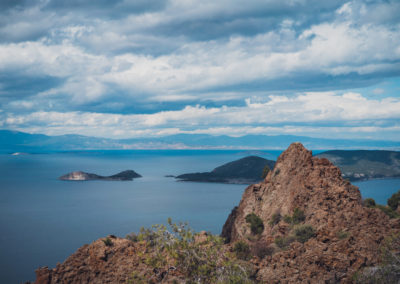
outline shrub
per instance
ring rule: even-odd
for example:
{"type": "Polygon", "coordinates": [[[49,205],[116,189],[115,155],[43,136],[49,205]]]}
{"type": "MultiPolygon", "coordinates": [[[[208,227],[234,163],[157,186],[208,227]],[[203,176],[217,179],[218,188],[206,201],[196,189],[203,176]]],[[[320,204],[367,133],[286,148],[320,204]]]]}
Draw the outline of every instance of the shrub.
{"type": "Polygon", "coordinates": [[[271,227],[279,223],[282,218],[281,214],[278,212],[273,214],[271,219],[269,223],[271,227]]]}
{"type": "Polygon", "coordinates": [[[138,242],[139,240],[138,235],[134,233],[129,233],[131,234],[126,235],[126,239],[127,239],[134,242],[138,242]]]}
{"type": "Polygon", "coordinates": [[[309,240],[309,239],[315,235],[315,231],[313,227],[309,225],[301,225],[297,227],[296,227],[294,231],[294,234],[296,238],[299,242],[304,243],[309,240]]]}
{"type": "Polygon", "coordinates": [[[264,169],[263,167],[263,171],[261,177],[263,179],[265,179],[268,174],[270,170],[269,166],[268,165],[265,165],[264,169]]]}
{"type": "Polygon", "coordinates": [[[274,172],[274,176],[276,176],[280,173],[280,169],[278,167],[274,172]]]}
{"type": "Polygon", "coordinates": [[[398,192],[394,194],[388,199],[387,203],[388,205],[392,210],[396,210],[398,207],[400,203],[400,189],[398,192]]]}
{"type": "Polygon", "coordinates": [[[249,260],[251,256],[250,253],[250,249],[249,245],[245,242],[243,241],[239,241],[235,243],[233,250],[238,258],[244,260],[249,260]]]}
{"type": "Polygon", "coordinates": [[[368,198],[363,201],[364,206],[371,208],[375,207],[376,205],[375,200],[371,198],[368,198]]]}
{"type": "Polygon", "coordinates": [[[292,224],[293,220],[292,222],[292,217],[288,215],[285,215],[283,218],[284,221],[289,224],[292,224]]]}
{"type": "Polygon", "coordinates": [[[274,242],[279,248],[284,249],[288,247],[290,243],[291,243],[296,240],[295,239],[294,237],[289,235],[290,236],[282,237],[277,237],[274,241],[274,242]]]}
{"type": "Polygon", "coordinates": [[[106,239],[102,240],[105,245],[108,246],[112,246],[113,244],[113,243],[111,239],[107,237],[106,239]]]}
{"type": "MultiPolygon", "coordinates": [[[[145,241],[146,247],[146,252],[144,253],[145,263],[155,269],[163,277],[154,282],[168,282],[168,276],[169,268],[173,267],[188,283],[252,283],[250,279],[252,272],[248,263],[238,259],[224,250],[222,237],[214,235],[207,235],[207,239],[201,242],[197,241],[195,232],[185,223],[175,224],[168,218],[168,227],[164,225],[154,225],[149,229],[142,228],[136,239],[140,241],[145,241]]],[[[131,283],[139,283],[139,280],[143,279],[150,283],[150,278],[155,275],[140,275],[134,271],[130,280],[131,283]]],[[[245,250],[243,246],[239,249],[245,250]]]]}
{"type": "Polygon", "coordinates": [[[286,215],[284,217],[284,221],[289,224],[299,224],[299,223],[304,221],[305,219],[305,215],[303,211],[298,208],[295,208],[292,216],[286,215]]]}
{"type": "Polygon", "coordinates": [[[251,231],[252,233],[257,235],[261,234],[264,230],[264,225],[262,220],[260,217],[253,213],[250,213],[252,214],[249,214],[245,217],[246,221],[246,222],[250,224],[251,231]]]}
{"type": "Polygon", "coordinates": [[[391,218],[398,218],[399,216],[399,214],[390,207],[381,205],[379,205],[379,204],[374,207],[377,208],[384,212],[386,214],[391,218]]]}
{"type": "Polygon", "coordinates": [[[348,238],[349,234],[349,232],[343,231],[342,230],[337,233],[337,237],[342,240],[343,239],[344,239],[348,238]]]}
{"type": "Polygon", "coordinates": [[[294,224],[297,224],[304,221],[305,219],[305,215],[303,211],[298,208],[295,208],[293,214],[292,219],[294,224]]]}

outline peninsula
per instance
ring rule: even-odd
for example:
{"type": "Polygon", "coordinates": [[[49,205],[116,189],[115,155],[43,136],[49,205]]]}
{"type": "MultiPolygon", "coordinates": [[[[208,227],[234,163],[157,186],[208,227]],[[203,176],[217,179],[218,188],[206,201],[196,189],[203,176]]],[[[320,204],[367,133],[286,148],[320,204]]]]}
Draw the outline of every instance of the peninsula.
{"type": "Polygon", "coordinates": [[[315,155],[320,158],[326,158],[338,167],[339,167],[342,173],[342,177],[351,181],[358,181],[374,179],[391,178],[400,178],[400,152],[395,151],[377,150],[331,150],[333,151],[328,151],[315,155]]]}
{"type": "Polygon", "coordinates": [[[249,156],[244,158],[227,163],[214,169],[210,172],[193,173],[181,174],[175,178],[181,181],[206,182],[229,183],[248,184],[258,182],[262,180],[263,176],[263,171],[266,166],[270,169],[274,169],[275,161],[265,159],[260,157],[254,156],[249,156]]]}
{"type": "Polygon", "coordinates": [[[141,175],[132,170],[128,170],[109,176],[101,176],[96,174],[83,172],[81,171],[75,171],[59,177],[60,180],[71,181],[81,181],[96,180],[117,181],[126,181],[141,177],[141,175]]]}

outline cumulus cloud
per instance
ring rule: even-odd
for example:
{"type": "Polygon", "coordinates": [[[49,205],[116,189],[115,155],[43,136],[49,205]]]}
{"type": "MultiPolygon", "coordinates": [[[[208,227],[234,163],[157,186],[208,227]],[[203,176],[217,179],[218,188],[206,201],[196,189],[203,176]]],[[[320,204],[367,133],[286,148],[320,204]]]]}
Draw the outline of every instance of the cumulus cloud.
{"type": "MultiPolygon", "coordinates": [[[[322,136],[334,130],[343,129],[347,132],[357,132],[373,134],[378,131],[394,131],[400,127],[397,122],[394,126],[390,121],[400,121],[400,98],[385,98],[378,100],[368,99],[357,93],[350,93],[336,94],[331,92],[323,93],[304,93],[290,98],[286,96],[270,96],[266,102],[252,102],[250,98],[246,100],[246,105],[241,107],[227,107],[229,106],[207,108],[199,105],[186,107],[177,111],[165,111],[149,114],[132,114],[128,115],[100,113],[78,112],[47,112],[43,111],[17,115],[3,115],[2,124],[8,127],[16,129],[35,130],[52,134],[67,130],[76,133],[112,137],[118,136],[124,138],[139,134],[147,136],[158,135],[168,133],[187,133],[228,134],[233,135],[262,133],[267,134],[300,134],[304,131],[315,134],[320,131],[322,136]]],[[[20,101],[21,106],[30,107],[26,102],[20,101]]]]}
{"type": "Polygon", "coordinates": [[[245,5],[240,1],[203,1],[161,0],[141,1],[122,0],[114,1],[39,1],[3,1],[0,5],[0,101],[2,127],[44,130],[47,122],[49,129],[84,132],[85,127],[97,127],[96,133],[109,133],[106,129],[120,123],[126,134],[132,124],[131,135],[162,133],[159,129],[171,129],[175,131],[202,131],[224,127],[223,123],[249,133],[249,127],[291,126],[301,124],[353,124],[357,127],[381,123],[397,125],[399,106],[398,97],[387,98],[377,87],[371,93],[383,95],[379,100],[373,100],[353,91],[336,91],[366,87],[400,75],[400,5],[398,1],[313,1],[251,1],[245,5]]]}

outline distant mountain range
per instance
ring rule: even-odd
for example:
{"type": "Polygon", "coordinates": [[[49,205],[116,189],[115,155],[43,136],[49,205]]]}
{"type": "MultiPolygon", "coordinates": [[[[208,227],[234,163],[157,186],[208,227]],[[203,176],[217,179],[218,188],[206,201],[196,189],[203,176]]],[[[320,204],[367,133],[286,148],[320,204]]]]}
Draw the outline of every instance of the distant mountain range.
{"type": "Polygon", "coordinates": [[[180,134],[161,137],[147,138],[119,139],[112,139],[91,137],[79,135],[72,135],[50,136],[39,134],[32,134],[21,132],[6,130],[0,130],[0,150],[2,153],[29,152],[64,151],[83,150],[107,150],[130,149],[251,149],[285,149],[293,142],[300,142],[308,148],[313,149],[381,149],[400,150],[400,141],[366,140],[329,139],[315,138],[302,136],[284,135],[273,136],[263,135],[247,135],[239,137],[234,137],[223,135],[217,136],[202,134],[180,134]]]}

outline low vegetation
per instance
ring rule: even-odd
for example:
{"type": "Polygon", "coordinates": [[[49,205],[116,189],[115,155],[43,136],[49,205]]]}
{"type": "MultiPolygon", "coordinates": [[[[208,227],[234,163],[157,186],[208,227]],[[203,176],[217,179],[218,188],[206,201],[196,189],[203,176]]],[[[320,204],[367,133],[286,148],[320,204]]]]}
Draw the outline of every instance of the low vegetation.
{"type": "MultiPolygon", "coordinates": [[[[397,196],[397,195],[399,192],[391,196],[391,198],[388,201],[388,206],[381,205],[376,203],[373,198],[368,198],[363,201],[364,206],[371,208],[375,208],[379,209],[391,218],[399,218],[400,216],[393,208],[397,208],[395,205],[397,201],[396,202],[397,196]]],[[[400,194],[399,193],[399,198],[400,198],[400,194]]]]}
{"type": "Polygon", "coordinates": [[[288,247],[290,244],[296,240],[293,235],[288,235],[290,236],[284,236],[275,238],[274,242],[280,249],[284,249],[288,247]]]}
{"type": "Polygon", "coordinates": [[[247,223],[249,223],[251,231],[254,235],[261,235],[264,230],[264,225],[262,220],[260,217],[253,213],[249,213],[245,218],[247,223]]]}
{"type": "Polygon", "coordinates": [[[337,237],[342,240],[345,239],[347,239],[350,235],[350,233],[346,231],[341,230],[341,232],[340,230],[337,234],[337,237]]]}
{"type": "Polygon", "coordinates": [[[281,212],[277,212],[273,214],[269,223],[269,224],[272,228],[273,226],[279,223],[282,218],[281,214],[279,213],[281,212]]]}
{"type": "Polygon", "coordinates": [[[233,248],[234,253],[236,254],[237,258],[244,260],[249,260],[251,257],[250,247],[246,242],[242,241],[237,241],[239,242],[236,242],[233,248]]]}
{"type": "Polygon", "coordinates": [[[376,203],[374,199],[372,198],[368,198],[363,201],[364,206],[371,208],[375,207],[376,205],[376,203]]]}
{"type": "Polygon", "coordinates": [[[315,231],[313,227],[310,225],[300,225],[294,229],[294,233],[296,240],[302,243],[304,243],[309,240],[309,239],[315,235],[315,231]]]}
{"type": "MultiPolygon", "coordinates": [[[[139,234],[132,234],[126,237],[134,242],[145,242],[147,249],[143,255],[145,263],[156,271],[160,275],[157,281],[163,281],[168,282],[170,272],[172,267],[176,275],[180,275],[189,283],[254,283],[251,279],[252,271],[249,263],[240,259],[241,258],[246,259],[247,251],[250,255],[250,249],[243,242],[234,246],[235,254],[233,254],[223,248],[223,239],[218,236],[209,234],[205,235],[201,235],[197,234],[184,223],[175,224],[168,218],[168,227],[164,225],[155,225],[148,229],[142,228],[139,234]]],[[[129,283],[149,283],[149,275],[143,275],[138,271],[133,271],[132,278],[129,283]]]]}
{"type": "Polygon", "coordinates": [[[397,209],[400,204],[400,189],[398,192],[394,194],[388,199],[387,203],[389,207],[393,210],[397,210],[397,209]]]}
{"type": "Polygon", "coordinates": [[[381,259],[382,263],[378,266],[365,268],[354,275],[353,279],[355,283],[371,284],[390,283],[399,283],[400,275],[400,232],[385,239],[384,243],[381,248],[382,252],[381,259]]]}
{"type": "Polygon", "coordinates": [[[111,239],[107,237],[106,239],[102,240],[105,245],[108,246],[112,246],[113,244],[113,243],[111,239]]]}
{"type": "Polygon", "coordinates": [[[285,215],[284,217],[284,221],[289,224],[295,225],[300,223],[304,221],[305,221],[305,216],[304,211],[300,210],[299,208],[295,208],[292,216],[288,215],[285,215]]]}
{"type": "Polygon", "coordinates": [[[264,166],[263,171],[261,177],[263,179],[267,178],[266,177],[270,171],[270,167],[267,165],[265,165],[265,168],[264,166]]]}

